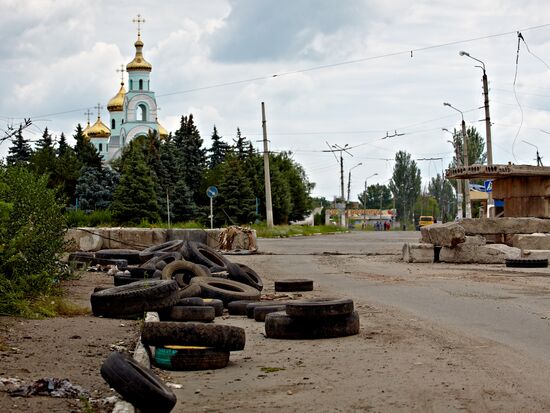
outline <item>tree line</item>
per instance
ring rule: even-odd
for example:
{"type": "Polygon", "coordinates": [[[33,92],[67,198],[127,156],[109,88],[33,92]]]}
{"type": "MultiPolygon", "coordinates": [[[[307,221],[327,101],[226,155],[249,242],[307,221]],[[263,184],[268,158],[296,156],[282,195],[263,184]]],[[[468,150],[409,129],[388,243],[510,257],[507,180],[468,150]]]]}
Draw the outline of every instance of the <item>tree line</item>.
{"type": "MultiPolygon", "coordinates": [[[[75,145],[70,147],[63,132],[56,146],[47,127],[33,149],[22,133],[22,127],[15,131],[4,168],[15,166],[24,167],[37,174],[47,176],[48,187],[60,189],[67,206],[87,211],[106,210],[110,212],[115,222],[122,224],[137,224],[144,221],[152,223],[169,220],[173,222],[197,221],[204,224],[209,221],[209,201],[205,190],[211,185],[218,187],[219,195],[214,199],[215,225],[244,224],[265,220],[265,201],[263,157],[238,128],[232,143],[227,143],[219,134],[215,125],[211,137],[211,146],[206,148],[191,114],[181,117],[180,128],[163,140],[155,132],[136,138],[123,148],[121,156],[106,167],[96,149],[85,136],[79,123],[74,134],[75,145]]],[[[292,220],[301,220],[311,209],[311,191],[313,187],[301,165],[294,161],[289,151],[276,154],[269,153],[274,223],[285,224],[292,220]]]]}

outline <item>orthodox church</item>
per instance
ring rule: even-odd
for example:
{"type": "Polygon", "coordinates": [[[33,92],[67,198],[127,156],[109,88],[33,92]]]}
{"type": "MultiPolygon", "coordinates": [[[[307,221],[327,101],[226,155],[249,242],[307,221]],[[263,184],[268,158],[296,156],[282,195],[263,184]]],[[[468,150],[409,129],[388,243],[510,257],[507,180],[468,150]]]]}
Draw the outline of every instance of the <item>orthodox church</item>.
{"type": "Polygon", "coordinates": [[[139,15],[134,21],[138,24],[137,40],[134,44],[136,50],[134,59],[125,66],[128,76],[129,90],[125,90],[124,77],[124,65],[119,70],[122,77],[119,92],[106,104],[110,117],[109,127],[103,123],[100,116],[101,106],[97,105],[98,113],[97,121],[91,126],[89,122],[83,133],[97,149],[103,160],[106,163],[120,156],[123,148],[136,137],[145,136],[150,132],[157,132],[161,139],[165,139],[168,135],[166,129],[159,124],[157,117],[157,106],[155,95],[150,86],[150,74],[152,70],[152,65],[146,61],[143,55],[143,48],[144,44],[141,39],[140,26],[145,20],[139,15]]]}

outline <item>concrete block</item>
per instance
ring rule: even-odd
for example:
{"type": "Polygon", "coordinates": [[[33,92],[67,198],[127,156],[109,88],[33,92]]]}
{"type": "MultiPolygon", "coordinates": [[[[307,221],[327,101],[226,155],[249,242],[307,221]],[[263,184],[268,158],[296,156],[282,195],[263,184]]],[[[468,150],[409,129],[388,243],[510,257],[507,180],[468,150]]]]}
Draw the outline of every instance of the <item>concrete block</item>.
{"type": "Polygon", "coordinates": [[[109,229],[110,244],[109,248],[114,249],[142,249],[147,247],[153,245],[153,230],[146,228],[124,228],[117,227],[109,229]]]}
{"type": "Polygon", "coordinates": [[[454,263],[469,263],[492,264],[504,264],[506,258],[519,258],[521,254],[521,250],[517,248],[512,247],[502,244],[478,245],[470,243],[462,243],[453,248],[443,247],[441,250],[439,258],[441,262],[454,263]]]}
{"type": "Polygon", "coordinates": [[[473,236],[465,236],[465,241],[463,242],[467,244],[478,245],[486,245],[486,240],[483,236],[477,235],[473,236]]]}
{"type": "Polygon", "coordinates": [[[521,254],[521,258],[530,259],[549,259],[550,262],[550,250],[522,250],[521,254]]]}
{"type": "Polygon", "coordinates": [[[152,230],[151,228],[152,236],[152,245],[157,245],[162,243],[167,242],[167,230],[165,229],[157,228],[153,228],[152,230]]]}
{"type": "Polygon", "coordinates": [[[166,241],[179,240],[200,242],[206,244],[207,238],[205,230],[200,228],[192,229],[181,229],[175,228],[177,229],[172,229],[166,230],[166,241]]]}
{"type": "Polygon", "coordinates": [[[461,226],[453,222],[450,222],[442,224],[439,223],[421,227],[422,242],[429,243],[439,246],[453,247],[461,243],[465,242],[465,231],[461,226]]]}
{"type": "Polygon", "coordinates": [[[404,243],[402,251],[403,261],[411,263],[434,263],[434,245],[426,243],[404,243]]]}
{"type": "Polygon", "coordinates": [[[462,219],[459,223],[465,230],[466,235],[504,234],[521,234],[546,233],[550,233],[550,219],[546,219],[526,217],[518,218],[506,217],[504,218],[478,218],[462,219]]]}
{"type": "Polygon", "coordinates": [[[206,234],[206,244],[210,247],[216,249],[218,249],[220,245],[220,235],[222,231],[223,230],[218,228],[216,229],[207,229],[205,230],[206,234]]]}
{"type": "Polygon", "coordinates": [[[519,248],[523,250],[550,250],[550,234],[537,233],[535,234],[517,234],[512,237],[511,243],[513,247],[519,248]]]}
{"type": "Polygon", "coordinates": [[[81,251],[97,251],[103,248],[103,238],[101,235],[88,233],[84,233],[79,240],[79,246],[81,251]]]}

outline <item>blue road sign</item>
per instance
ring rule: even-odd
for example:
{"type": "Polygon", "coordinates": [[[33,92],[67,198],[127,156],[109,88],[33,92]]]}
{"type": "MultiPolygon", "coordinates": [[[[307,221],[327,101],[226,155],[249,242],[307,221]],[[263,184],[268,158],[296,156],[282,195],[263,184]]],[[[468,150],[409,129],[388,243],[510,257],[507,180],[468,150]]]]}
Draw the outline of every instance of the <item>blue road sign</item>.
{"type": "Polygon", "coordinates": [[[209,198],[212,198],[218,195],[218,190],[216,186],[211,186],[207,189],[206,193],[209,198]]]}
{"type": "Polygon", "coordinates": [[[493,182],[493,180],[487,180],[483,182],[485,183],[484,184],[485,192],[492,192],[493,182]]]}

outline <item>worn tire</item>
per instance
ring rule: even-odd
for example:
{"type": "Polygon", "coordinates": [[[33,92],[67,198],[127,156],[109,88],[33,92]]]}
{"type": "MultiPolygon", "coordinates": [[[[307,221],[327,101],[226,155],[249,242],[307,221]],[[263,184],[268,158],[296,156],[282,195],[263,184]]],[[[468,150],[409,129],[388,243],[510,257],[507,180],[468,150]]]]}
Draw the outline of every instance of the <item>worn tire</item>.
{"type": "Polygon", "coordinates": [[[215,316],[218,317],[223,315],[224,305],[222,301],[218,299],[207,298],[203,298],[203,305],[213,307],[215,311],[215,316]]]}
{"type": "Polygon", "coordinates": [[[170,320],[175,321],[187,321],[206,322],[210,322],[214,320],[215,316],[215,311],[213,307],[209,306],[188,306],[174,305],[171,309],[169,315],[170,320]]]}
{"type": "Polygon", "coordinates": [[[276,312],[280,312],[285,311],[286,307],[286,305],[282,304],[277,305],[273,304],[272,305],[260,306],[254,308],[253,312],[253,316],[254,320],[260,322],[264,322],[267,315],[268,314],[276,312]]]}
{"type": "Polygon", "coordinates": [[[126,285],[139,281],[141,281],[153,279],[160,279],[159,277],[155,278],[154,276],[146,277],[148,276],[142,277],[129,275],[115,275],[113,278],[115,287],[126,285]]]}
{"type": "Polygon", "coordinates": [[[70,253],[68,258],[68,262],[80,262],[91,263],[94,258],[95,258],[95,254],[92,252],[83,252],[79,251],[79,252],[70,253]]]}
{"type": "Polygon", "coordinates": [[[313,280],[305,279],[288,279],[284,280],[279,280],[274,283],[276,293],[277,292],[292,292],[309,291],[313,291],[313,280]]]}
{"type": "Polygon", "coordinates": [[[96,252],[94,257],[102,259],[126,260],[129,265],[138,264],[141,262],[139,256],[140,251],[131,249],[104,249],[96,252]]]}
{"type": "Polygon", "coordinates": [[[258,273],[246,265],[238,263],[236,263],[240,268],[242,273],[244,273],[245,278],[249,280],[249,285],[253,286],[254,287],[260,291],[262,291],[264,287],[261,277],[257,274],[258,273]]]}
{"type": "Polygon", "coordinates": [[[167,264],[177,260],[181,260],[182,256],[179,252],[175,251],[173,252],[162,252],[154,253],[153,257],[141,265],[142,268],[146,268],[153,269],[153,268],[162,270],[167,264]]]}
{"type": "Polygon", "coordinates": [[[199,297],[200,299],[201,292],[201,288],[197,285],[190,285],[179,289],[177,293],[177,299],[180,299],[192,297],[199,297]]]}
{"type": "Polygon", "coordinates": [[[325,317],[342,316],[347,315],[352,313],[354,309],[354,304],[352,299],[315,299],[313,300],[292,302],[287,304],[286,311],[287,315],[293,318],[311,318],[316,319],[325,317]]]}
{"type": "Polygon", "coordinates": [[[161,279],[175,279],[180,287],[183,287],[190,284],[190,280],[195,277],[208,277],[211,275],[201,267],[191,262],[183,260],[179,260],[171,263],[167,265],[162,271],[161,279]]]}
{"type": "Polygon", "coordinates": [[[548,259],[505,259],[506,267],[525,268],[544,268],[548,267],[548,259]]]}
{"type": "MultiPolygon", "coordinates": [[[[255,308],[260,307],[270,306],[277,305],[284,305],[287,303],[283,301],[256,301],[258,302],[253,302],[246,305],[246,309],[245,314],[247,317],[253,319],[254,317],[254,312],[255,308]]],[[[279,310],[284,312],[284,307],[283,310],[279,310]]]]}
{"type": "Polygon", "coordinates": [[[144,344],[156,346],[174,345],[195,346],[205,346],[227,351],[239,351],[244,349],[245,343],[245,333],[244,329],[232,326],[217,324],[211,324],[188,322],[146,322],[143,327],[141,336],[141,340],[144,344]]]}
{"type": "Polygon", "coordinates": [[[252,287],[235,281],[222,279],[213,277],[196,277],[191,280],[191,284],[199,285],[201,289],[201,296],[204,298],[215,298],[221,300],[226,305],[232,301],[243,300],[260,300],[260,292],[252,287]]]}
{"type": "Polygon", "coordinates": [[[233,301],[229,303],[228,303],[227,307],[229,315],[233,315],[246,316],[247,314],[247,305],[251,303],[256,303],[260,301],[258,300],[236,300],[238,301],[233,301]]]}
{"type": "Polygon", "coordinates": [[[317,319],[303,318],[291,318],[285,313],[281,312],[271,313],[266,316],[265,321],[265,327],[266,337],[280,339],[317,339],[341,337],[358,334],[360,325],[358,313],[355,311],[346,316],[340,316],[317,319]]]}
{"type": "Polygon", "coordinates": [[[206,347],[178,346],[169,346],[165,347],[156,347],[155,352],[154,364],[161,369],[180,371],[192,371],[218,369],[226,367],[229,361],[230,352],[206,347]]]}
{"type": "Polygon", "coordinates": [[[131,276],[135,277],[139,277],[143,279],[152,277],[155,271],[155,269],[146,268],[140,267],[129,267],[125,269],[129,271],[131,276]]]}
{"type": "Polygon", "coordinates": [[[113,352],[103,363],[100,370],[102,376],[108,384],[118,392],[122,397],[136,408],[145,413],[151,413],[155,412],[162,413],[167,413],[171,411],[175,405],[177,400],[175,394],[163,383],[161,379],[150,370],[142,366],[125,353],[113,352]]]}
{"type": "Polygon", "coordinates": [[[248,267],[241,264],[233,263],[228,263],[227,268],[228,274],[228,278],[235,281],[251,286],[260,291],[263,289],[263,284],[262,280],[258,277],[256,273],[248,267]]]}
{"type": "Polygon", "coordinates": [[[186,306],[203,306],[204,304],[203,299],[200,297],[189,297],[185,298],[182,298],[178,300],[175,304],[175,305],[186,306]]]}
{"type": "Polygon", "coordinates": [[[184,241],[178,240],[173,240],[175,241],[170,241],[152,246],[145,249],[139,252],[140,262],[144,263],[152,258],[156,253],[161,252],[171,252],[176,251],[180,249],[184,241]]]}
{"type": "Polygon", "coordinates": [[[187,245],[187,252],[192,262],[205,265],[210,268],[215,266],[222,267],[226,267],[229,262],[225,257],[215,250],[205,244],[197,242],[189,241],[187,245]]]}
{"type": "Polygon", "coordinates": [[[144,311],[157,310],[171,306],[177,301],[178,297],[177,291],[178,287],[176,281],[158,280],[142,280],[126,285],[95,292],[91,296],[91,303],[92,311],[95,316],[100,316],[114,318],[123,317],[132,317],[138,315],[142,315],[144,311]]]}

